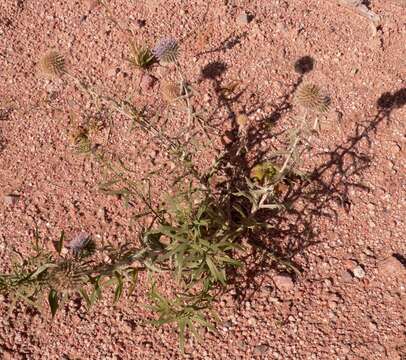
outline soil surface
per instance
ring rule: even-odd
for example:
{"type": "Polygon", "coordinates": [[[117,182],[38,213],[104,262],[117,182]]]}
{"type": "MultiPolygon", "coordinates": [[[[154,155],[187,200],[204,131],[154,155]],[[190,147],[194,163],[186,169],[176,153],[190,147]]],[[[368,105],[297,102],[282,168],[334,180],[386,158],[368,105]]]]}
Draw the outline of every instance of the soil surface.
{"type": "MultiPolygon", "coordinates": [[[[49,243],[64,230],[69,238],[79,231],[91,233],[96,239],[117,242],[136,238],[137,225],[130,220],[133,211],[118,198],[101,193],[97,187],[103,175],[94,162],[72,151],[71,130],[84,120],[101,116],[105,124],[98,134],[98,141],[126,161],[132,161],[134,171],[142,175],[154,170],[173,175],[177,170],[156,142],[147,137],[123,117],[95,103],[66,78],[51,80],[39,76],[37,62],[50,48],[65,54],[70,72],[94,84],[101,92],[145,106],[158,105],[169,119],[161,128],[180,133],[189,125],[176,106],[168,106],[161,93],[162,84],[174,71],[169,67],[156,67],[149,78],[130,67],[127,35],[118,28],[130,28],[137,37],[150,46],[166,36],[181,41],[179,61],[188,80],[195,89],[197,107],[217,106],[209,124],[220,136],[212,147],[230,146],[236,113],[247,113],[254,129],[267,129],[266,135],[252,145],[253,151],[271,152],[278,131],[290,129],[294,124],[291,115],[292,95],[302,80],[319,84],[332,98],[331,110],[322,122],[305,167],[319,175],[303,201],[302,210],[286,229],[283,241],[296,254],[292,259],[302,274],[294,277],[248,262],[246,276],[215,306],[222,320],[216,332],[205,332],[203,344],[188,337],[185,355],[179,355],[176,330],[169,325],[159,329],[143,322],[149,315],[144,306],[147,280],[142,278],[135,294],[112,307],[110,294],[89,313],[73,300],[52,320],[50,314],[40,314],[21,304],[9,315],[7,299],[0,299],[0,359],[295,359],[379,359],[406,360],[406,199],[405,195],[406,177],[406,12],[403,0],[375,0],[364,2],[381,19],[378,25],[335,0],[181,1],[177,0],[107,1],[120,27],[112,21],[108,12],[95,1],[2,0],[0,4],[0,201],[0,271],[9,269],[11,247],[26,255],[31,249],[32,230],[36,227],[49,243]],[[229,103],[216,105],[218,90],[236,84],[240,93],[229,103]]],[[[155,189],[168,189],[164,175],[151,179],[155,189]]],[[[202,168],[212,160],[198,154],[202,168]]]]}

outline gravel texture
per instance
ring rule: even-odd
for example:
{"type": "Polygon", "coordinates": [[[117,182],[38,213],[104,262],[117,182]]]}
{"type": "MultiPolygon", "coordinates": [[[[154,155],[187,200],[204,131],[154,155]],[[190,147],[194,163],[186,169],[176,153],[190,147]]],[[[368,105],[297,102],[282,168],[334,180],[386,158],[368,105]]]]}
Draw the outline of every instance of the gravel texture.
{"type": "MultiPolygon", "coordinates": [[[[0,299],[0,359],[278,359],[289,360],[378,359],[401,360],[406,358],[406,276],[405,272],[406,96],[406,14],[403,1],[372,0],[367,7],[380,17],[379,27],[337,1],[325,0],[150,1],[110,0],[110,6],[122,27],[128,27],[151,47],[161,38],[180,39],[179,60],[186,76],[198,90],[200,106],[216,103],[216,87],[237,81],[242,92],[237,102],[216,112],[211,125],[223,134],[223,145],[232,144],[233,114],[246,113],[254,128],[260,128],[266,120],[272,122],[271,133],[292,128],[293,120],[286,114],[292,103],[292,94],[302,78],[322,86],[332,99],[331,110],[322,122],[321,135],[313,144],[312,155],[306,162],[306,168],[317,170],[321,180],[313,185],[324,192],[312,193],[283,240],[297,254],[293,258],[302,275],[292,278],[272,267],[261,269],[254,262],[234,290],[220,299],[216,307],[222,320],[216,333],[204,333],[204,344],[188,337],[185,356],[179,355],[176,330],[169,325],[157,330],[143,320],[151,315],[143,308],[147,280],[141,277],[136,293],[111,307],[111,293],[88,314],[80,304],[72,300],[53,320],[45,310],[43,314],[21,305],[7,317],[7,299],[0,299]],[[307,56],[308,62],[296,63],[307,56]]],[[[57,239],[62,228],[69,238],[82,231],[93,235],[96,241],[102,239],[114,242],[135,238],[137,227],[130,220],[131,211],[116,197],[103,195],[96,186],[102,175],[94,164],[72,152],[69,131],[75,121],[95,112],[94,104],[66,79],[48,80],[37,75],[38,59],[52,48],[66,55],[68,71],[90,81],[107,94],[128,98],[142,105],[154,104],[165,109],[169,106],[160,96],[160,84],[171,76],[171,66],[159,66],[152,75],[134,71],[127,61],[130,55],[126,37],[109,18],[106,10],[94,1],[75,1],[3,0],[0,4],[0,198],[0,270],[7,270],[10,263],[10,249],[14,247],[23,254],[29,252],[32,232],[36,225],[45,239],[57,239]]],[[[177,170],[157,144],[131,128],[129,121],[106,110],[109,121],[99,140],[121,156],[134,161],[134,170],[142,174],[152,158],[157,170],[162,166],[168,173],[177,170]]],[[[254,150],[271,151],[274,138],[269,136],[254,143],[254,150]]],[[[181,131],[184,125],[180,120],[167,125],[174,131],[181,131]]],[[[153,186],[165,188],[164,177],[153,180],[153,186]]],[[[201,167],[207,166],[211,159],[200,156],[201,167]]]]}

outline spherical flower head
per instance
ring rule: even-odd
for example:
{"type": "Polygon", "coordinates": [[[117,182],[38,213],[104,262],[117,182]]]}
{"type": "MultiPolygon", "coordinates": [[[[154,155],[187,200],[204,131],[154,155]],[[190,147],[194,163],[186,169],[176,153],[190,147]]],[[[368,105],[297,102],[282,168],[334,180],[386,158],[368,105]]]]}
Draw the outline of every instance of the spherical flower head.
{"type": "Polygon", "coordinates": [[[181,90],[179,85],[172,81],[163,81],[161,85],[161,91],[162,97],[167,103],[171,103],[177,100],[181,95],[181,90]]]}
{"type": "Polygon", "coordinates": [[[85,232],[78,232],[73,238],[67,245],[65,245],[72,253],[75,257],[81,254],[81,252],[87,248],[91,242],[91,235],[85,232]]]}
{"type": "Polygon", "coordinates": [[[330,99],[317,85],[311,84],[302,84],[298,89],[295,95],[295,99],[298,104],[307,109],[323,113],[328,112],[330,104],[330,99]]]}
{"type": "Polygon", "coordinates": [[[175,39],[171,38],[164,38],[159,41],[156,45],[152,51],[156,59],[161,62],[168,63],[175,62],[177,58],[178,54],[179,47],[177,42],[175,39]]]}

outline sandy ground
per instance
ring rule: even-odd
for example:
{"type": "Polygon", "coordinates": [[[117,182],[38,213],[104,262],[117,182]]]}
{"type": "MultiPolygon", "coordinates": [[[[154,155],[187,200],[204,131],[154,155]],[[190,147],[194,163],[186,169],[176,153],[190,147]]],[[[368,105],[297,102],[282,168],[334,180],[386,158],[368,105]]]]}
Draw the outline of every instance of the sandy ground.
{"type": "MultiPolygon", "coordinates": [[[[217,309],[223,320],[217,333],[206,333],[204,344],[188,338],[185,359],[384,359],[397,360],[406,359],[405,185],[406,45],[406,12],[402,0],[368,0],[369,6],[382,20],[377,28],[367,19],[332,0],[204,1],[138,1],[123,0],[108,2],[122,26],[128,26],[145,42],[152,45],[160,38],[170,36],[182,40],[180,60],[186,75],[201,95],[201,107],[215,102],[216,81],[226,84],[236,80],[244,91],[237,101],[213,114],[212,125],[225,134],[233,127],[232,112],[245,111],[258,129],[267,121],[275,123],[270,132],[291,127],[292,121],[287,114],[295,87],[303,79],[294,69],[294,62],[307,55],[314,60],[313,68],[304,78],[325,87],[333,100],[332,109],[306,163],[321,176],[309,196],[306,211],[294,221],[297,227],[285,236],[298,254],[293,259],[303,273],[291,283],[271,269],[254,269],[232,292],[219,301],[217,309]],[[224,71],[213,80],[202,78],[202,69],[212,62],[221,62],[224,71]],[[305,237],[303,227],[310,221],[313,235],[305,237]],[[249,15],[246,23],[242,11],[249,15]]],[[[158,88],[169,72],[163,68],[155,70],[156,83],[149,88],[127,62],[129,51],[125,37],[108,18],[105,9],[88,1],[2,0],[0,7],[0,240],[1,269],[9,265],[9,248],[13,246],[23,252],[29,251],[32,229],[37,225],[44,238],[56,238],[62,229],[70,236],[81,229],[110,241],[134,238],[135,227],[129,221],[131,209],[125,208],[119,199],[105,196],[96,189],[101,175],[95,164],[73,153],[69,136],[72,124],[95,112],[95,105],[66,80],[49,81],[37,75],[37,60],[51,47],[66,55],[71,72],[90,81],[107,94],[119,96],[143,105],[154,104],[166,108],[158,88]],[[18,202],[11,204],[5,194],[19,194],[18,202]]],[[[53,320],[20,305],[8,318],[6,302],[0,302],[0,358],[5,359],[178,359],[177,332],[169,326],[158,330],[143,322],[146,313],[143,307],[145,289],[141,278],[140,290],[111,309],[109,297],[88,313],[74,301],[53,320]]],[[[164,153],[141,133],[130,131],[131,125],[127,120],[107,111],[109,137],[101,134],[102,142],[127,159],[134,159],[134,168],[142,173],[150,161],[170,167],[164,153]]],[[[254,144],[258,150],[268,151],[272,138],[254,144]]],[[[173,129],[182,128],[183,123],[174,123],[173,129]]]]}

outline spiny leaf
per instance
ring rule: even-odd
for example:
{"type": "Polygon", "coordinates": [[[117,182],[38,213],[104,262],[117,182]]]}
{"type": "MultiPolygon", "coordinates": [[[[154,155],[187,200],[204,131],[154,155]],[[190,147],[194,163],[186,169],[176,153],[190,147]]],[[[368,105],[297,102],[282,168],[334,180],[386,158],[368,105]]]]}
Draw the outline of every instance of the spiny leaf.
{"type": "Polygon", "coordinates": [[[116,271],[114,274],[117,284],[114,297],[114,303],[117,303],[121,297],[123,290],[123,282],[122,275],[118,272],[116,271]]]}
{"type": "Polygon", "coordinates": [[[131,277],[131,283],[130,287],[128,291],[129,291],[129,295],[130,297],[133,293],[135,289],[137,283],[138,275],[138,270],[134,269],[131,269],[130,273],[131,277]]]}
{"type": "Polygon", "coordinates": [[[81,288],[79,291],[79,292],[85,301],[86,303],[86,308],[89,310],[92,305],[92,304],[91,300],[89,296],[84,288],[81,288]]]}

